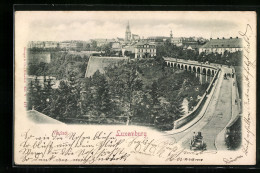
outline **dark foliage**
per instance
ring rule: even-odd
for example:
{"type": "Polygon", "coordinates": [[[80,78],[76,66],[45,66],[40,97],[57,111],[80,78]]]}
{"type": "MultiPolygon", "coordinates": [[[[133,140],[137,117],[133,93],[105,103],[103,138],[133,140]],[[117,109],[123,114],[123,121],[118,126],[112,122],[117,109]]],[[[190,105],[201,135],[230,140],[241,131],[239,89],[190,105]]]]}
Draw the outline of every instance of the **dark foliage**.
{"type": "Polygon", "coordinates": [[[175,70],[172,68],[164,66],[164,61],[160,56],[153,59],[131,60],[128,62],[122,62],[117,65],[106,67],[104,75],[97,71],[91,78],[81,78],[73,63],[71,68],[67,63],[84,62],[80,56],[73,56],[65,53],[59,57],[59,60],[47,65],[48,69],[42,64],[43,74],[55,74],[61,78],[59,88],[52,90],[51,82],[45,81],[42,87],[36,78],[31,84],[28,95],[29,109],[33,107],[38,111],[57,119],[64,121],[70,120],[74,122],[82,122],[83,119],[85,123],[108,123],[140,124],[149,126],[153,126],[162,130],[169,130],[173,128],[173,122],[183,115],[182,101],[186,97],[190,102],[190,107],[194,106],[200,100],[196,97],[204,93],[208,84],[200,85],[199,80],[193,73],[175,70]],[[56,69],[53,68],[55,63],[56,69]]]}
{"type": "Polygon", "coordinates": [[[183,50],[183,48],[182,47],[178,47],[174,45],[170,44],[163,44],[165,45],[157,46],[157,56],[162,57],[170,57],[182,59],[191,60],[202,62],[206,62],[207,61],[210,63],[214,63],[233,66],[241,66],[242,62],[242,53],[243,52],[239,51],[233,53],[227,52],[229,51],[224,52],[224,54],[213,53],[205,54],[204,52],[200,54],[199,53],[198,51],[192,50],[183,50]]]}

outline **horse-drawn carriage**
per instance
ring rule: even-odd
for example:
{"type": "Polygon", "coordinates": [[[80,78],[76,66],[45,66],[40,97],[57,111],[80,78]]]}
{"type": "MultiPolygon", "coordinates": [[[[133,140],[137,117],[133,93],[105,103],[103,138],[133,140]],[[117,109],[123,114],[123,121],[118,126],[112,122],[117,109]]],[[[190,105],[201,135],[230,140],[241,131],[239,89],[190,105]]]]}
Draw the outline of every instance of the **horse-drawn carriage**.
{"type": "Polygon", "coordinates": [[[194,134],[192,141],[191,139],[190,148],[192,150],[206,150],[206,144],[203,140],[203,135],[202,137],[201,132],[197,132],[199,133],[196,135],[194,134]]]}
{"type": "Polygon", "coordinates": [[[228,79],[227,76],[226,72],[224,75],[224,79],[228,79]]]}

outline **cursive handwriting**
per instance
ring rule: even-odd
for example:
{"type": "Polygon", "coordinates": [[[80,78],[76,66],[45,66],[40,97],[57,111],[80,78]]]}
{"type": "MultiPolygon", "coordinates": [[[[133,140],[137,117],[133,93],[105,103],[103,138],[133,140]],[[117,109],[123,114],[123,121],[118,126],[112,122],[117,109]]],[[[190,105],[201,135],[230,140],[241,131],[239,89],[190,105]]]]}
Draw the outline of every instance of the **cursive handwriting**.
{"type": "Polygon", "coordinates": [[[124,141],[124,139],[117,139],[112,136],[112,132],[106,133],[102,131],[98,131],[93,137],[85,134],[85,132],[79,133],[74,132],[66,133],[61,133],[54,130],[51,134],[47,134],[40,136],[33,135],[29,129],[21,135],[23,139],[19,146],[20,146],[19,155],[20,153],[22,162],[46,162],[50,161],[59,162],[76,162],[84,164],[92,164],[98,161],[126,161],[130,155],[121,145],[124,141]]]}
{"type": "Polygon", "coordinates": [[[238,160],[238,159],[244,157],[241,155],[238,156],[234,158],[232,158],[226,159],[228,158],[223,158],[223,161],[227,164],[231,163],[238,160]]]}
{"type": "Polygon", "coordinates": [[[215,154],[214,152],[198,151],[193,151],[187,150],[178,144],[174,138],[165,138],[161,139],[151,138],[147,136],[117,136],[117,131],[97,131],[96,133],[78,132],[73,132],[56,130],[52,131],[48,134],[37,135],[30,129],[21,133],[21,139],[19,145],[19,156],[21,161],[25,163],[53,163],[57,164],[61,163],[76,164],[91,164],[115,162],[116,163],[120,162],[123,163],[129,160],[136,159],[138,155],[149,156],[149,158],[158,158],[162,161],[166,162],[179,161],[198,162],[204,160],[199,156],[204,153],[215,154]]]}
{"type": "Polygon", "coordinates": [[[255,62],[251,62],[249,58],[250,56],[251,50],[251,45],[250,40],[253,34],[253,32],[252,27],[248,24],[247,24],[245,32],[243,32],[239,31],[239,33],[243,38],[246,44],[247,45],[244,45],[243,53],[244,59],[243,63],[244,75],[244,79],[246,83],[245,87],[244,98],[244,105],[246,112],[246,113],[243,118],[244,124],[244,128],[246,129],[246,133],[243,139],[244,141],[242,148],[242,150],[246,156],[247,156],[249,148],[249,145],[252,145],[251,141],[251,136],[255,136],[251,129],[251,114],[250,105],[251,101],[250,96],[249,97],[251,83],[250,82],[250,78],[255,78],[255,76],[251,74],[250,69],[255,62]]]}
{"type": "Polygon", "coordinates": [[[165,140],[167,141],[163,141],[152,139],[150,139],[146,137],[133,137],[135,138],[131,138],[127,141],[128,143],[128,147],[132,149],[131,153],[135,153],[137,154],[153,156],[161,158],[165,160],[166,161],[173,161],[179,159],[180,155],[185,151],[185,148],[182,148],[178,146],[175,139],[174,139],[171,141],[165,140]]]}

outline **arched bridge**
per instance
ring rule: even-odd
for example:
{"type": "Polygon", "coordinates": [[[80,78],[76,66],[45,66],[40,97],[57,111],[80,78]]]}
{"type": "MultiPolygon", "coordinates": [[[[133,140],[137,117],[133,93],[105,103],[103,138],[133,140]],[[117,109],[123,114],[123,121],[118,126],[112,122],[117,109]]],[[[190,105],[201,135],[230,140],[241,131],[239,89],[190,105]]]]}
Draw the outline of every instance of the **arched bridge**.
{"type": "Polygon", "coordinates": [[[213,84],[211,92],[207,92],[207,96],[203,97],[202,95],[201,99],[205,98],[204,107],[202,104],[200,109],[196,115],[196,111],[192,116],[194,110],[187,115],[177,120],[175,120],[174,125],[179,125],[179,129],[174,129],[167,133],[176,140],[180,144],[186,148],[190,148],[190,141],[192,138],[194,132],[201,132],[203,136],[203,140],[207,143],[207,150],[226,150],[227,148],[225,141],[225,131],[229,124],[231,124],[236,117],[241,112],[238,89],[237,88],[236,73],[234,68],[219,64],[210,64],[202,63],[194,61],[178,59],[174,58],[164,57],[165,62],[167,66],[173,67],[189,71],[194,72],[198,75],[202,76],[201,74],[208,76],[214,76],[212,80],[209,85],[213,84]],[[234,73],[234,77],[231,76],[224,78],[224,75],[234,73]]]}
{"type": "Polygon", "coordinates": [[[215,76],[213,75],[217,72],[218,68],[213,65],[202,63],[200,63],[196,61],[185,60],[181,59],[166,57],[164,57],[164,58],[166,65],[172,67],[180,69],[185,70],[192,72],[209,76],[215,76]]]}

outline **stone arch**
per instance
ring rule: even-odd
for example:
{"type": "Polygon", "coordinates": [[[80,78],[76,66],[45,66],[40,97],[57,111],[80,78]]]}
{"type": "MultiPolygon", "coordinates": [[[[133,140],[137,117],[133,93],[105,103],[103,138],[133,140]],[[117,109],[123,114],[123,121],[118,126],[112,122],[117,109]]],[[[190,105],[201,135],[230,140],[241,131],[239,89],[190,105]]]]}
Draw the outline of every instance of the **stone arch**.
{"type": "Polygon", "coordinates": [[[206,68],[202,68],[202,74],[206,75],[207,71],[206,68]]]}
{"type": "Polygon", "coordinates": [[[197,67],[197,73],[201,73],[201,68],[199,67],[197,67]]]}
{"type": "Polygon", "coordinates": [[[215,70],[212,70],[211,75],[214,76],[215,72],[215,70]]]}
{"type": "Polygon", "coordinates": [[[210,76],[211,74],[211,70],[209,68],[207,71],[207,75],[210,76]]]}
{"type": "Polygon", "coordinates": [[[191,73],[192,69],[191,66],[188,66],[188,71],[190,71],[191,73]]]}
{"type": "Polygon", "coordinates": [[[185,64],[184,68],[187,72],[188,69],[187,64],[186,66],[185,64]]]}
{"type": "Polygon", "coordinates": [[[181,69],[184,69],[183,64],[181,65],[181,69]]]}
{"type": "Polygon", "coordinates": [[[177,63],[174,63],[174,68],[177,68],[177,63]]]}
{"type": "Polygon", "coordinates": [[[180,64],[177,64],[178,69],[180,69],[180,64]]]}
{"type": "Polygon", "coordinates": [[[192,68],[193,72],[197,72],[197,70],[195,66],[193,66],[193,70],[192,68]]]}

